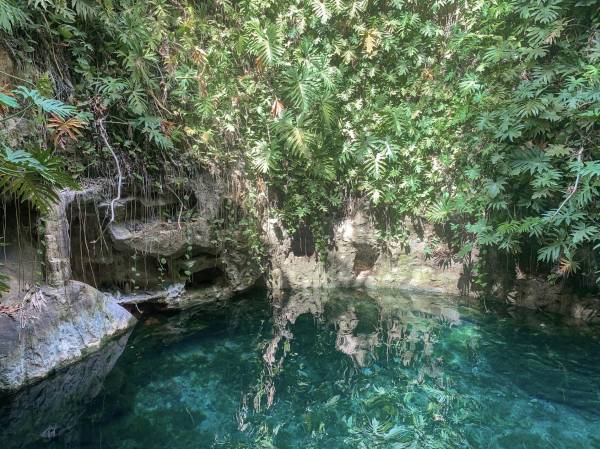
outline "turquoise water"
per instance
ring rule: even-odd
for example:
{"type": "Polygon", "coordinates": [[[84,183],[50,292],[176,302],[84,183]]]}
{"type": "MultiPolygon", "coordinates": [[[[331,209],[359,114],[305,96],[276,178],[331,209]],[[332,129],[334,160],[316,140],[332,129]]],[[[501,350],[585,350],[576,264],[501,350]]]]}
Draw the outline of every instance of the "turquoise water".
{"type": "Polygon", "coordinates": [[[439,296],[393,292],[334,291],[330,293],[303,291],[270,302],[264,293],[254,293],[228,306],[146,318],[127,336],[88,360],[7,400],[0,407],[0,448],[168,449],[209,448],[413,448],[600,449],[600,330],[552,317],[480,302],[469,304],[439,296]]]}

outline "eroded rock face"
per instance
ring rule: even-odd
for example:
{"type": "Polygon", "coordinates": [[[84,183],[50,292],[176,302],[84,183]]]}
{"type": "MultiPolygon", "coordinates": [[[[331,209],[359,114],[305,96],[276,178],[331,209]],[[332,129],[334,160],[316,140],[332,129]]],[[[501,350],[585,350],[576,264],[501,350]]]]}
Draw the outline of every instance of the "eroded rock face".
{"type": "Polygon", "coordinates": [[[569,316],[578,321],[585,322],[600,322],[600,299],[593,297],[580,297],[562,289],[560,285],[551,284],[544,279],[532,277],[522,277],[514,282],[510,291],[506,292],[498,292],[500,297],[505,297],[507,301],[512,304],[530,309],[551,312],[569,316]]]}
{"type": "Polygon", "coordinates": [[[102,186],[100,182],[78,191],[72,191],[66,190],[59,192],[58,202],[50,207],[44,218],[45,227],[44,232],[46,263],[46,282],[50,285],[56,287],[62,286],[72,278],[71,259],[71,247],[70,220],[68,214],[68,208],[74,201],[78,200],[87,201],[101,196],[102,186]]]}
{"type": "Polygon", "coordinates": [[[208,254],[215,254],[215,248],[212,242],[212,234],[207,219],[199,218],[190,222],[180,223],[168,223],[156,220],[149,222],[132,221],[121,223],[110,223],[109,228],[110,236],[116,248],[123,251],[139,252],[144,254],[168,257],[179,256],[183,255],[189,246],[208,254]]]}
{"type": "MultiPolygon", "coordinates": [[[[227,197],[226,179],[214,179],[206,173],[199,173],[196,179],[188,179],[178,193],[169,186],[162,192],[137,192],[130,186],[124,190],[122,198],[113,202],[108,194],[71,204],[68,215],[70,228],[70,248],[72,275],[75,279],[97,286],[100,290],[108,292],[121,304],[139,305],[148,303],[163,308],[181,308],[229,298],[235,294],[252,288],[263,273],[244,251],[221,247],[216,235],[215,222],[227,197]]],[[[234,234],[230,239],[237,240],[234,234]]]]}
{"type": "Polygon", "coordinates": [[[63,287],[52,287],[48,286],[32,289],[23,300],[20,309],[10,315],[0,313],[0,393],[12,391],[45,377],[50,373],[75,361],[97,348],[109,338],[124,332],[136,322],[135,318],[126,310],[92,286],[76,281],[67,281],[63,287]]]}
{"type": "Polygon", "coordinates": [[[266,237],[271,250],[272,271],[270,278],[271,286],[276,289],[347,287],[389,288],[407,288],[459,294],[463,272],[463,265],[457,264],[443,269],[435,262],[426,257],[425,248],[429,230],[420,238],[415,231],[404,245],[388,243],[385,252],[377,242],[375,226],[363,213],[358,212],[338,223],[334,230],[333,248],[328,251],[325,264],[318,260],[316,255],[297,255],[293,250],[293,239],[282,230],[276,221],[270,221],[267,226],[266,237]]]}
{"type": "Polygon", "coordinates": [[[174,309],[185,308],[210,302],[228,299],[236,294],[251,289],[263,274],[255,263],[251,263],[248,255],[235,251],[220,252],[207,220],[197,219],[182,224],[158,222],[137,225],[134,223],[110,224],[110,235],[116,249],[127,254],[141,253],[146,257],[155,257],[168,263],[165,285],[139,289],[135,292],[117,296],[120,304],[136,304],[151,303],[174,309]]]}
{"type": "MultiPolygon", "coordinates": [[[[333,248],[328,251],[326,262],[319,261],[316,254],[299,254],[295,251],[292,237],[286,234],[275,220],[268,222],[265,232],[267,242],[271,250],[272,269],[268,280],[275,298],[282,296],[284,291],[292,289],[349,287],[387,288],[430,291],[449,294],[463,294],[468,292],[469,282],[468,267],[458,264],[443,268],[436,261],[426,257],[426,243],[432,233],[432,229],[425,229],[420,233],[412,232],[404,245],[387,244],[385,252],[377,243],[374,225],[359,211],[353,216],[342,220],[334,229],[333,248]]],[[[519,307],[561,314],[582,322],[600,322],[600,299],[596,297],[581,297],[543,279],[518,277],[510,282],[498,282],[490,297],[502,300],[519,307]]]]}
{"type": "MultiPolygon", "coordinates": [[[[45,260],[45,279],[42,278],[42,265],[37,258],[32,258],[32,274],[28,274],[19,269],[14,276],[19,282],[2,300],[0,316],[0,393],[12,391],[43,378],[55,370],[70,364],[97,349],[111,337],[123,332],[135,323],[133,316],[115,302],[90,285],[72,280],[72,268],[70,208],[73,203],[92,201],[102,197],[102,183],[97,183],[76,191],[64,191],[59,193],[59,201],[49,208],[45,216],[41,217],[44,223],[43,244],[45,260]]],[[[23,264],[22,255],[38,254],[35,241],[25,242],[9,235],[9,251],[6,257],[11,267],[23,264]],[[16,258],[10,251],[20,252],[16,258]]],[[[32,234],[33,224],[29,222],[28,227],[24,226],[22,220],[17,222],[18,232],[32,234]]]]}

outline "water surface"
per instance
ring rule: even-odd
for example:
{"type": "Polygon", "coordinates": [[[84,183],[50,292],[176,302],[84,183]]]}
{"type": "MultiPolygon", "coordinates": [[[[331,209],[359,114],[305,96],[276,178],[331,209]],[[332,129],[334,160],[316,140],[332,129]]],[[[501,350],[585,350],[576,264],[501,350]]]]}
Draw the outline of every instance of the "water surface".
{"type": "Polygon", "coordinates": [[[177,449],[206,448],[375,448],[580,449],[600,448],[600,330],[528,311],[475,302],[469,304],[442,296],[393,291],[373,292],[349,291],[316,292],[300,290],[278,301],[269,301],[264,292],[253,293],[227,306],[144,318],[132,332],[90,358],[6,401],[0,408],[1,448],[177,449]]]}

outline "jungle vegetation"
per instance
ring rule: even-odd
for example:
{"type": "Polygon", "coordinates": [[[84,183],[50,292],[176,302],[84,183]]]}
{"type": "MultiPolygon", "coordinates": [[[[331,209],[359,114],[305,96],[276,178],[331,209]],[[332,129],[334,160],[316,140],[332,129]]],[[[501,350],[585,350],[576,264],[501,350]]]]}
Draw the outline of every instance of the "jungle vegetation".
{"type": "Polygon", "coordinates": [[[245,181],[244,203],[249,219],[260,220],[265,214],[278,217],[291,230],[309,228],[321,252],[327,246],[332,222],[342,216],[349,201],[363,201],[377,221],[382,243],[405,238],[405,217],[420,217],[444,230],[448,238],[431,245],[441,264],[464,260],[476,247],[481,255],[479,271],[493,269],[486,260],[499,260],[529,272],[591,288],[600,284],[600,0],[211,0],[0,0],[0,30],[3,49],[27,77],[14,78],[0,90],[1,121],[27,120],[39,131],[17,144],[3,135],[0,188],[42,206],[52,199],[52,191],[79,178],[101,174],[116,179],[118,168],[126,179],[160,186],[168,169],[184,174],[193,166],[224,173],[239,173],[245,181]]]}

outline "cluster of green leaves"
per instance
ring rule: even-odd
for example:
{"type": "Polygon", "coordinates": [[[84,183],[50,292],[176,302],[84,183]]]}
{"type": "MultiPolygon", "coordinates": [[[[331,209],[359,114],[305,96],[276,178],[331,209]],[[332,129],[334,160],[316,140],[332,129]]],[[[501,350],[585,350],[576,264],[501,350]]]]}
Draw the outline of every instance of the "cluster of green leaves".
{"type": "Polygon", "coordinates": [[[460,161],[466,178],[464,188],[451,193],[430,211],[440,222],[458,214],[467,215],[465,230],[479,246],[504,253],[517,264],[564,278],[577,273],[588,285],[598,281],[600,237],[598,224],[599,158],[600,71],[599,4],[593,1],[543,0],[498,3],[489,8],[480,27],[486,34],[485,39],[479,39],[472,63],[459,85],[470,106],[477,135],[473,151],[460,161]]]}
{"type": "MultiPolygon", "coordinates": [[[[47,146],[44,139],[38,139],[34,142],[27,142],[32,148],[11,148],[14,143],[4,132],[0,137],[0,197],[5,200],[12,197],[18,201],[28,201],[39,210],[43,211],[58,200],[58,190],[69,187],[76,188],[76,182],[65,169],[64,159],[53,154],[53,149],[47,146]]],[[[75,108],[58,100],[46,97],[37,90],[18,85],[14,90],[0,89],[0,123],[12,120],[23,120],[40,124],[43,130],[55,128],[54,135],[62,138],[65,132],[75,138],[75,135],[68,125],[68,120],[82,127],[84,120],[75,117],[75,108]]],[[[0,293],[8,290],[6,277],[0,272],[0,293]]],[[[4,245],[3,238],[0,238],[0,246],[4,245]]]]}
{"type": "MultiPolygon", "coordinates": [[[[3,136],[0,140],[0,194],[13,196],[17,199],[23,201],[30,201],[37,209],[44,210],[58,199],[57,191],[62,188],[75,187],[75,183],[71,176],[64,170],[64,163],[63,159],[54,155],[52,150],[39,141],[35,143],[39,145],[31,150],[10,148],[10,140],[3,136]]],[[[0,108],[7,116],[0,119],[5,121],[19,117],[49,125],[46,120],[50,115],[57,123],[63,123],[65,119],[75,116],[76,112],[75,108],[58,100],[43,96],[38,90],[28,88],[24,86],[19,86],[11,91],[0,91],[0,108]],[[33,113],[28,116],[29,110],[33,113]]]]}
{"type": "MultiPolygon", "coordinates": [[[[600,110],[600,3],[596,0],[302,0],[178,1],[0,0],[0,27],[21,55],[59,48],[71,71],[74,96],[89,104],[95,119],[106,126],[111,140],[132,177],[159,173],[169,164],[185,171],[191,159],[213,170],[237,170],[254,183],[248,196],[268,199],[267,214],[279,216],[289,229],[310,228],[321,251],[326,246],[331,226],[349,200],[365,200],[380,223],[383,238],[401,234],[405,216],[420,216],[446,227],[457,259],[467,257],[474,246],[505,255],[514,264],[556,276],[576,275],[587,282],[597,282],[599,235],[597,192],[600,180],[598,121],[600,110]]],[[[84,150],[85,166],[102,172],[112,160],[108,154],[84,150]]]]}

